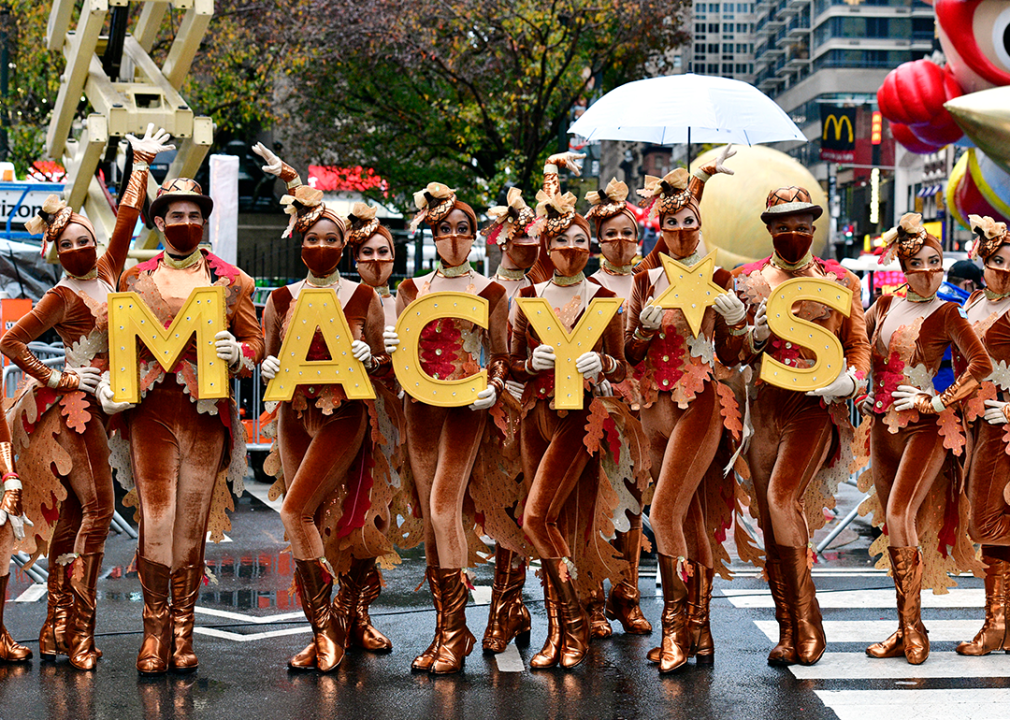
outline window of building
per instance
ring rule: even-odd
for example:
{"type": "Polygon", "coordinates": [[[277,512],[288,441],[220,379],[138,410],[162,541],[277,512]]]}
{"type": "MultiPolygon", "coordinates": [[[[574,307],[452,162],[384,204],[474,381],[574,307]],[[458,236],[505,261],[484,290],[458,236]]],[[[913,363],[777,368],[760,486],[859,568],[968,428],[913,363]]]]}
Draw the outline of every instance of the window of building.
{"type": "Polygon", "coordinates": [[[912,27],[911,30],[913,40],[932,40],[935,35],[935,26],[933,18],[911,18],[912,27]]]}
{"type": "Polygon", "coordinates": [[[719,3],[708,3],[708,12],[713,13],[718,13],[720,9],[719,3]]]}
{"type": "Polygon", "coordinates": [[[732,13],[734,10],[734,3],[722,3],[722,13],[732,13]]]}
{"type": "Polygon", "coordinates": [[[706,65],[707,69],[707,73],[711,75],[719,75],[719,65],[710,63],[706,65]]]}
{"type": "Polygon", "coordinates": [[[747,3],[736,3],[736,12],[741,13],[745,13],[749,12],[749,7],[747,3]]]}
{"type": "Polygon", "coordinates": [[[739,63],[735,65],[735,73],[739,75],[748,74],[748,65],[739,63]]]}
{"type": "Polygon", "coordinates": [[[733,63],[722,63],[722,74],[727,75],[732,75],[733,71],[733,63]]]}
{"type": "Polygon", "coordinates": [[[736,33],[744,33],[748,32],[748,27],[746,23],[736,23],[735,27],[736,33]]]}
{"type": "Polygon", "coordinates": [[[735,51],[738,53],[748,53],[748,47],[746,43],[737,43],[735,46],[735,51]]]}
{"type": "Polygon", "coordinates": [[[720,48],[718,44],[707,44],[707,52],[710,54],[719,54],[720,48]]]}
{"type": "Polygon", "coordinates": [[[717,23],[708,23],[707,28],[708,33],[715,34],[720,33],[720,25],[717,23]]]}
{"type": "Polygon", "coordinates": [[[696,37],[704,34],[706,29],[706,25],[702,23],[695,23],[694,30],[696,37]]]}

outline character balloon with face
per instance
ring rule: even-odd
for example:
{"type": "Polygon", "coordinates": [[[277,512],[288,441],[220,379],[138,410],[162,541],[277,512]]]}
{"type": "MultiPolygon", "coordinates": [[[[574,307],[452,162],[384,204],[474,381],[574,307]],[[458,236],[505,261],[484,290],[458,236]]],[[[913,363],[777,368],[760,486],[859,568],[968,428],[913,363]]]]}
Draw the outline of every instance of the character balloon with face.
{"type": "Polygon", "coordinates": [[[107,250],[99,259],[95,231],[88,219],[74,212],[54,195],[46,200],[41,214],[29,224],[29,231],[43,233],[43,248],[54,243],[65,275],[0,341],[0,350],[32,378],[11,411],[11,423],[18,429],[16,450],[23,468],[39,468],[29,492],[29,516],[37,522],[36,532],[47,538],[50,564],[47,618],[40,632],[40,655],[48,661],[67,654],[73,667],[92,670],[101,654],[94,645],[97,582],[114,507],[114,498],[105,413],[94,395],[102,372],[108,369],[108,336],[106,297],[117,285],[147,189],[148,165],[160,151],[173,149],[164,130],[155,131],[152,124],[143,138],[127,135],[133,154],[132,173],[119,201],[116,224],[107,250]],[[61,372],[46,366],[27,346],[51,328],[57,332],[66,348],[66,368],[61,372]],[[50,505],[52,496],[61,499],[58,520],[50,532],[37,501],[50,505]],[[44,482],[53,482],[53,488],[43,488],[44,482]]]}
{"type": "MultiPolygon", "coordinates": [[[[951,455],[962,456],[965,440],[960,430],[959,402],[970,397],[992,370],[992,363],[960,307],[935,296],[943,279],[942,246],[921,224],[921,214],[904,214],[898,226],[884,235],[886,247],[881,264],[897,254],[908,284],[905,296],[881,296],[865,315],[871,345],[873,375],[870,393],[861,406],[872,418],[870,448],[875,494],[875,521],[882,526],[897,595],[898,630],[885,640],[867,647],[868,656],[882,658],[904,656],[910,664],[922,664],[929,655],[929,640],[920,615],[920,595],[926,570],[928,585],[936,581],[929,569],[942,560],[939,545],[953,544],[950,560],[962,563],[975,556],[964,526],[959,524],[959,494],[950,490],[961,485],[951,455]],[[959,355],[963,370],[944,393],[937,395],[931,383],[948,346],[959,355]],[[922,505],[940,510],[919,515],[922,505]],[[945,512],[949,502],[955,503],[951,513],[945,512]]],[[[975,567],[944,567],[945,574],[975,567]]]]}
{"type": "MultiPolygon", "coordinates": [[[[144,634],[137,662],[138,673],[145,675],[193,671],[199,666],[193,647],[194,610],[205,567],[204,557],[209,523],[220,532],[227,526],[227,491],[215,492],[217,483],[230,482],[235,493],[241,494],[247,468],[244,433],[234,399],[201,399],[195,334],[173,368],[165,372],[145,344],[138,347],[140,403],[117,402],[107,375],[96,392],[107,414],[123,413],[112,421],[119,432],[110,439],[111,457],[119,482],[129,489],[135,485],[140,517],[140,535],[137,564],[144,600],[144,634]]],[[[226,328],[215,336],[215,357],[226,362],[231,376],[249,377],[262,356],[263,340],[252,299],[254,282],[247,274],[199,246],[214,203],[193,179],[181,178],[165,180],[149,210],[163,238],[164,252],[125,271],[118,284],[121,292],[133,291],[166,328],[170,325],[195,290],[216,285],[225,289],[226,328]]]]}
{"type": "Polygon", "coordinates": [[[733,270],[736,291],[747,306],[752,327],[741,359],[758,369],[764,355],[801,369],[814,365],[814,352],[771,334],[764,309],[773,289],[792,278],[818,278],[837,283],[853,291],[849,316],[816,302],[804,301],[793,308],[794,315],[819,325],[839,339],[846,360],[831,384],[807,394],[755,380],[749,390],[752,434],[747,452],[753,487],[748,487],[764,537],[765,567],[775,604],[780,639],[767,658],[770,665],[813,664],[823,655],[826,641],[808,563],[810,532],[824,524],[822,509],[844,477],[848,477],[854,433],[845,401],[861,394],[869,367],[869,353],[858,278],[835,262],[814,257],[811,253],[815,220],[822,214],[822,208],[812,203],[808,192],[800,187],[784,187],[770,192],[761,218],[770,233],[774,252],[769,258],[733,270]]]}
{"type": "MultiPolygon", "coordinates": [[[[414,670],[442,674],[459,672],[476,639],[466,626],[465,609],[468,594],[464,569],[469,563],[467,532],[473,523],[464,523],[464,506],[472,470],[485,436],[489,413],[502,399],[508,374],[507,345],[508,301],[503,287],[474,271],[467,260],[478,228],[473,208],[458,199],[454,190],[434,181],[413,196],[419,212],[411,223],[414,230],[423,220],[431,229],[439,259],[434,272],[402,282],[397,291],[397,314],[418,298],[431,293],[450,291],[473,294],[488,300],[488,326],[485,330],[467,321],[442,317],[423,328],[419,342],[422,370],[434,379],[451,380],[465,378],[480,370],[482,356],[488,373],[488,386],[469,407],[437,407],[408,397],[405,404],[408,455],[425,527],[426,573],[437,614],[435,636],[429,647],[411,664],[414,670]]],[[[386,351],[394,352],[400,341],[393,327],[386,327],[386,351]]]]}
{"type": "MultiPolygon", "coordinates": [[[[985,289],[976,291],[965,304],[967,318],[985,348],[994,369],[982,382],[978,392],[965,405],[966,418],[973,422],[973,442],[966,487],[970,508],[969,534],[972,541],[981,545],[981,559],[985,566],[985,620],[983,626],[973,639],[958,645],[956,651],[962,655],[979,656],[1010,648],[1010,639],[1006,635],[1007,589],[1010,585],[1010,506],[1007,502],[1006,487],[1010,479],[1010,457],[1005,429],[1008,418],[1010,380],[1005,372],[1010,359],[1010,242],[1006,224],[972,214],[970,221],[977,238],[970,255],[983,261],[985,289]]],[[[956,358],[958,369],[963,367],[962,358],[956,358]]]]}

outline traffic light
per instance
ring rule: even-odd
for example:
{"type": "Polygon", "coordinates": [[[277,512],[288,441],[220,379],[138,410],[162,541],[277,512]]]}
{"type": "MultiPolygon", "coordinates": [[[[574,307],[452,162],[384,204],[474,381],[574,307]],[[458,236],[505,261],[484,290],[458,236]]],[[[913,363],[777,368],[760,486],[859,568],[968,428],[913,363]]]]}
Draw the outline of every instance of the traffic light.
{"type": "Polygon", "coordinates": [[[874,111],[872,114],[871,129],[871,145],[880,145],[882,138],[882,115],[880,111],[874,111]]]}

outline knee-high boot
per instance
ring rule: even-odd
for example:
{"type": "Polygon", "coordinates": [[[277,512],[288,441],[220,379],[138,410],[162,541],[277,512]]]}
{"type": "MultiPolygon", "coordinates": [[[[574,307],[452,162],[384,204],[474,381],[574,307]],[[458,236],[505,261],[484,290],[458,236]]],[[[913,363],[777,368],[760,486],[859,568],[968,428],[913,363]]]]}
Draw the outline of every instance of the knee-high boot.
{"type": "Polygon", "coordinates": [[[54,661],[58,655],[69,655],[69,620],[74,603],[74,598],[70,588],[70,579],[67,567],[58,563],[55,557],[51,556],[48,581],[47,617],[40,631],[39,642],[40,655],[43,660],[54,661]]]}
{"type": "Polygon", "coordinates": [[[651,624],[645,617],[640,608],[640,591],[638,586],[642,531],[642,522],[641,515],[636,515],[632,520],[630,529],[625,533],[617,533],[615,544],[631,567],[629,579],[613,584],[606,604],[606,617],[619,621],[627,634],[649,634],[652,630],[651,624]]]}
{"type": "Polygon", "coordinates": [[[170,658],[172,637],[168,598],[171,572],[168,566],[149,560],[138,554],[137,559],[137,567],[142,589],[144,604],[143,614],[144,636],[136,664],[138,672],[143,675],[160,675],[167,672],[170,658]]]}
{"type": "Polygon", "coordinates": [[[1009,548],[1002,547],[982,545],[982,561],[986,564],[985,589],[985,618],[983,626],[972,641],[960,643],[956,649],[959,654],[969,656],[982,656],[997,650],[1003,650],[1009,652],[1006,629],[1006,613],[1007,595],[1010,588],[1010,563],[1007,559],[1009,548]]]}
{"type": "Polygon", "coordinates": [[[560,666],[567,669],[575,667],[583,661],[588,651],[590,635],[589,620],[583,607],[563,559],[559,558],[544,558],[541,563],[557,593],[561,634],[560,666]]]}
{"type": "Polygon", "coordinates": [[[173,572],[171,580],[172,593],[171,612],[173,635],[172,655],[170,660],[171,668],[178,672],[191,672],[196,670],[199,664],[198,659],[193,650],[193,631],[195,620],[195,609],[203,576],[203,564],[186,564],[173,572]]]}
{"type": "MultiPolygon", "coordinates": [[[[313,631],[316,656],[316,668],[321,672],[329,672],[337,668],[343,658],[344,652],[346,627],[341,617],[334,617],[331,611],[331,600],[333,579],[319,559],[303,560],[296,559],[296,579],[300,592],[304,611],[313,631]]],[[[288,663],[292,669],[304,669],[304,666],[295,666],[288,663]]]]}
{"type": "Polygon", "coordinates": [[[794,621],[794,638],[797,662],[803,665],[812,665],[818,661],[826,649],[826,642],[822,622],[822,617],[816,597],[816,592],[808,565],[808,552],[806,547],[793,547],[777,545],[776,549],[778,554],[788,590],[794,621]]]}
{"type": "Polygon", "coordinates": [[[94,650],[94,637],[96,617],[96,587],[104,553],[90,553],[79,556],[75,562],[81,564],[81,573],[73,572],[81,578],[71,577],[71,588],[74,598],[72,618],[69,624],[70,632],[68,647],[71,664],[79,669],[92,670],[96,665],[98,657],[94,650]]]}
{"type": "Polygon", "coordinates": [[[613,636],[613,630],[607,619],[605,608],[607,599],[602,582],[594,587],[585,604],[585,611],[588,617],[591,638],[605,639],[613,636]]]}
{"type": "Polygon", "coordinates": [[[925,661],[929,654],[929,641],[927,632],[921,620],[921,584],[923,567],[918,547],[888,547],[890,555],[898,600],[900,629],[902,634],[904,655],[910,664],[917,665],[925,661]]]}
{"type": "Polygon", "coordinates": [[[437,574],[438,568],[433,566],[426,566],[426,575],[429,585],[436,614],[436,625],[433,639],[427,649],[412,662],[412,670],[425,672],[430,671],[435,659],[442,640],[443,618],[443,610],[442,589],[439,584],[437,574]]]}
{"type": "Polygon", "coordinates": [[[483,639],[483,648],[485,652],[502,653],[512,639],[522,635],[528,644],[531,627],[530,613],[522,601],[522,593],[526,577],[526,563],[519,560],[517,554],[499,545],[496,549],[495,572],[487,626],[483,639]]]}
{"type": "Polygon", "coordinates": [[[0,576],[0,661],[9,662],[26,662],[32,658],[32,653],[30,649],[15,642],[7,630],[3,622],[3,618],[9,574],[0,576]]]}
{"type": "Polygon", "coordinates": [[[435,568],[442,595],[442,627],[441,640],[430,672],[434,674],[450,674],[458,672],[462,669],[465,659],[471,652],[476,640],[467,627],[465,610],[469,592],[463,578],[464,570],[456,568],[435,568]]]}
{"type": "Polygon", "coordinates": [[[689,655],[695,657],[698,665],[710,665],[714,663],[714,642],[710,625],[710,604],[713,584],[714,570],[693,561],[687,561],[693,568],[688,580],[688,624],[691,641],[689,655]]]}
{"type": "MultiPolygon", "coordinates": [[[[687,662],[690,645],[690,638],[688,624],[688,589],[677,568],[677,558],[657,553],[658,564],[662,580],[664,599],[664,607],[661,619],[662,640],[657,652],[661,674],[675,672],[687,662]]],[[[655,650],[649,653],[655,657],[655,650]]]]}
{"type": "Polygon", "coordinates": [[[340,586],[334,604],[334,611],[344,614],[348,625],[347,640],[348,647],[355,647],[374,652],[387,652],[392,650],[392,642],[380,631],[372,625],[369,613],[370,604],[378,597],[381,591],[381,580],[374,559],[352,559],[350,571],[341,577],[340,586]]]}
{"type": "Polygon", "coordinates": [[[774,666],[786,666],[798,663],[794,639],[794,619],[788,591],[783,573],[782,562],[769,551],[766,563],[766,572],[775,607],[775,616],[779,626],[779,639],[777,644],[770,652],[767,659],[768,664],[774,666]]]}
{"type": "Polygon", "coordinates": [[[562,639],[558,600],[556,591],[546,571],[542,570],[542,580],[545,608],[548,621],[547,636],[543,647],[540,652],[533,656],[530,662],[531,669],[545,669],[557,666],[560,660],[562,639]]]}

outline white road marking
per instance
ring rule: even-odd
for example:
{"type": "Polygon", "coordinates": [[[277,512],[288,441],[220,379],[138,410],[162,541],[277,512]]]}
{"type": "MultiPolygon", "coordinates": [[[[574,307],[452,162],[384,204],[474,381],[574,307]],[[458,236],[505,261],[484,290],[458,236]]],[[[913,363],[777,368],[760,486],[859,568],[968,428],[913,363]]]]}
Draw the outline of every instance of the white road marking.
{"type": "MultiPolygon", "coordinates": [[[[975,678],[1006,677],[1008,668],[1002,654],[991,657],[964,657],[952,652],[933,652],[923,664],[915,666],[908,663],[904,657],[885,659],[872,658],[861,652],[840,653],[826,652],[814,666],[795,665],[789,668],[795,677],[802,680],[905,679],[936,678],[975,678]]],[[[870,716],[864,713],[863,718],[870,716]]]]}
{"type": "MultiPolygon", "coordinates": [[[[871,643],[883,640],[897,629],[897,615],[892,620],[840,621],[824,621],[823,624],[828,643],[847,642],[871,643]]],[[[983,618],[981,612],[976,620],[926,620],[925,624],[929,632],[930,641],[955,642],[971,640],[982,626],[983,618]]],[[[756,626],[773,642],[778,641],[778,623],[773,620],[754,621],[756,626]]]]}
{"type": "Polygon", "coordinates": [[[249,642],[257,640],[307,633],[311,632],[311,626],[305,624],[304,626],[264,632],[248,634],[241,634],[214,628],[194,627],[193,633],[213,637],[238,642],[249,642]]]}
{"type": "MultiPolygon", "coordinates": [[[[896,605],[895,591],[891,589],[818,592],[817,598],[821,608],[862,609],[893,609],[896,605]]],[[[980,608],[984,606],[984,590],[980,588],[954,588],[946,595],[935,595],[931,592],[923,592],[921,599],[923,608],[980,608]]],[[[770,592],[766,588],[749,590],[724,588],[720,591],[736,608],[773,608],[774,604],[770,592]]]]}
{"type": "Polygon", "coordinates": [[[495,659],[499,672],[524,672],[525,668],[523,661],[514,643],[510,643],[506,648],[504,652],[496,655],[495,659]]]}
{"type": "Polygon", "coordinates": [[[299,611],[268,616],[258,616],[242,613],[203,607],[198,606],[194,609],[196,613],[210,616],[242,621],[254,624],[266,624],[287,621],[300,618],[304,619],[304,613],[299,611]]]}
{"type": "Polygon", "coordinates": [[[15,602],[21,602],[28,603],[35,602],[47,595],[47,585],[35,583],[30,586],[20,595],[16,598],[15,602]]]}
{"type": "Polygon", "coordinates": [[[814,690],[817,695],[827,707],[834,711],[840,720],[862,720],[885,717],[889,720],[948,720],[953,717],[962,720],[1004,720],[1007,716],[1007,705],[1010,701],[1010,690],[1006,689],[957,689],[882,690],[814,690]]]}
{"type": "MultiPolygon", "coordinates": [[[[223,539],[219,542],[224,543],[230,543],[234,541],[226,534],[224,534],[223,539]]],[[[211,532],[209,531],[207,532],[206,541],[208,543],[212,542],[211,537],[211,532]]]]}
{"type": "Polygon", "coordinates": [[[245,485],[245,491],[272,509],[279,513],[282,506],[282,500],[270,500],[268,496],[269,486],[264,486],[258,482],[256,485],[249,484],[245,485]]]}
{"type": "Polygon", "coordinates": [[[474,604],[479,606],[484,605],[489,605],[491,600],[492,590],[491,586],[475,586],[471,592],[474,604]]]}

